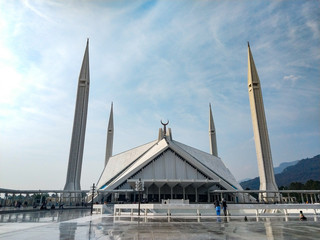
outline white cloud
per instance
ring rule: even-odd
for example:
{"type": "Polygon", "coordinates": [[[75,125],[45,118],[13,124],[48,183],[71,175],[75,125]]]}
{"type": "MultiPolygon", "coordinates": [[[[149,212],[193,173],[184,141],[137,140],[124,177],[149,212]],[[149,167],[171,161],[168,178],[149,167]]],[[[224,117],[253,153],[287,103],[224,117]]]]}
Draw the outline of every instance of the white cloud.
{"type": "MultiPolygon", "coordinates": [[[[49,22],[54,23],[55,23],[52,18],[50,18],[45,14],[43,13],[47,11],[41,11],[41,9],[36,9],[36,7],[31,5],[29,0],[22,0],[22,2],[25,6],[26,7],[38,16],[43,19],[49,22]]],[[[48,0],[47,4],[51,5],[51,2],[49,1],[48,0]]],[[[41,2],[36,2],[39,3],[41,2]]]]}
{"type": "Polygon", "coordinates": [[[291,86],[294,86],[297,80],[301,78],[299,76],[291,75],[293,74],[285,76],[284,75],[283,80],[286,81],[291,82],[291,86]]]}
{"type": "Polygon", "coordinates": [[[0,63],[0,71],[2,74],[0,82],[1,87],[0,90],[0,104],[7,104],[13,106],[14,106],[15,101],[16,97],[24,91],[24,86],[23,77],[12,67],[2,63],[0,63]]]}

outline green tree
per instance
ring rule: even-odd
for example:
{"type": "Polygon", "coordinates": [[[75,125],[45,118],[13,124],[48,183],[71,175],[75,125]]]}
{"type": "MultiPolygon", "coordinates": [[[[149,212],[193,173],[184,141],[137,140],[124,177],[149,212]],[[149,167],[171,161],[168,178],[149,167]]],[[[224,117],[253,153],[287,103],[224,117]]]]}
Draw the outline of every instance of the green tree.
{"type": "Polygon", "coordinates": [[[307,190],[320,190],[320,181],[309,180],[305,183],[304,188],[307,190]]]}

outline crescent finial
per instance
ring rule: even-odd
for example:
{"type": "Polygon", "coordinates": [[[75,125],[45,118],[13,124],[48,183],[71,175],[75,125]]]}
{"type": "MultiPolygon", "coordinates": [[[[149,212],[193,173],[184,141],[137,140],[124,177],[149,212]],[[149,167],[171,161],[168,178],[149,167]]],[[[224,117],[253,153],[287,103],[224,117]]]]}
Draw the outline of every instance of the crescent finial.
{"type": "Polygon", "coordinates": [[[167,120],[167,123],[163,123],[161,119],[161,124],[165,126],[169,124],[169,120],[167,120]]]}
{"type": "Polygon", "coordinates": [[[169,120],[167,120],[167,123],[163,123],[161,119],[161,123],[164,127],[164,136],[166,136],[166,125],[168,125],[169,124],[169,120]]]}

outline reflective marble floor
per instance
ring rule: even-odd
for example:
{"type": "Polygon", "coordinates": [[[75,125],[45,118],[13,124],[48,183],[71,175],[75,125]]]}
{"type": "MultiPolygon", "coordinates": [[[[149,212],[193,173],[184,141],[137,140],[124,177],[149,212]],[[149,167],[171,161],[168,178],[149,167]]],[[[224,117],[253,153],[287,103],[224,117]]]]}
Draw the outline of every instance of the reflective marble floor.
{"type": "Polygon", "coordinates": [[[114,217],[110,215],[90,215],[88,210],[66,210],[64,211],[55,211],[1,214],[0,217],[0,239],[65,239],[143,239],[147,240],[152,239],[305,239],[319,239],[320,233],[320,220],[310,215],[307,221],[299,221],[297,216],[293,216],[286,218],[280,216],[270,217],[248,217],[248,221],[244,221],[244,217],[181,217],[150,217],[146,218],[128,217],[114,217]]]}

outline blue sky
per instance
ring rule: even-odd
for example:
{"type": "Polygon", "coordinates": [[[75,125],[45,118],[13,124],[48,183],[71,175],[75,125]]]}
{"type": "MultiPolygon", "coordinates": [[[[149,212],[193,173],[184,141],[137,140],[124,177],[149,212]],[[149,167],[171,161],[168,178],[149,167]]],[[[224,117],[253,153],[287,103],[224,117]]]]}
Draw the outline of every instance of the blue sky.
{"type": "Polygon", "coordinates": [[[65,184],[75,104],[78,77],[87,37],[90,38],[90,69],[91,79],[88,115],[81,184],[83,190],[98,180],[103,168],[107,127],[111,102],[113,101],[115,126],[114,153],[118,153],[156,139],[161,119],[170,121],[174,139],[209,153],[208,127],[209,101],[213,106],[213,112],[216,129],[219,155],[238,180],[258,176],[257,166],[247,86],[247,41],[249,41],[261,82],[274,165],[320,154],[320,18],[319,1],[50,1],[0,1],[0,187],[23,189],[62,189],[65,184]]]}

